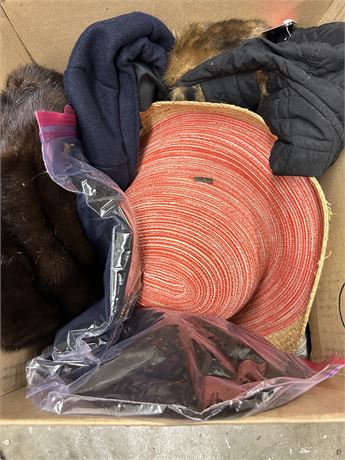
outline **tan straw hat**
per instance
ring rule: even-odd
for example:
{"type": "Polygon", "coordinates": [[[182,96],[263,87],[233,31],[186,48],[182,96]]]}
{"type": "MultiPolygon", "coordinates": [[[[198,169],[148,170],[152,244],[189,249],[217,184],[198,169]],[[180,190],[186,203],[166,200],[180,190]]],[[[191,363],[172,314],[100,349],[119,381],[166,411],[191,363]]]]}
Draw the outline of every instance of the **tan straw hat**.
{"type": "Polygon", "coordinates": [[[329,210],[320,186],[314,178],[273,176],[268,160],[275,138],[259,116],[247,110],[228,105],[190,102],[166,102],[153,104],[142,116],[141,157],[137,176],[126,193],[136,216],[143,262],[143,285],[138,304],[147,307],[165,308],[228,319],[268,339],[282,350],[294,352],[302,338],[318,282],[325,253],[328,232],[329,210]]]}

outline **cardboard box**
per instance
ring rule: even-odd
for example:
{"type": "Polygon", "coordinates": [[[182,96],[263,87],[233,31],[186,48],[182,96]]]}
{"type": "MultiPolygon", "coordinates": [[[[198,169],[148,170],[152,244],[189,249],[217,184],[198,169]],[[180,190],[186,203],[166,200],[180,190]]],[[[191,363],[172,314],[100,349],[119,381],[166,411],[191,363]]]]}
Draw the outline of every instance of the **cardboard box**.
{"type": "MultiPolygon", "coordinates": [[[[297,20],[300,26],[308,26],[345,19],[345,3],[341,0],[243,0],[239,2],[235,0],[122,0],[107,0],[0,0],[0,88],[4,83],[8,72],[19,65],[31,61],[63,71],[73,46],[82,31],[93,22],[133,11],[143,11],[159,17],[170,27],[194,21],[217,20],[233,17],[246,18],[264,18],[272,27],[288,17],[297,20]]],[[[333,217],[330,231],[329,256],[325,263],[322,277],[310,319],[314,360],[323,358],[335,351],[344,356],[345,350],[345,192],[343,181],[345,174],[345,154],[321,179],[328,201],[332,204],[333,217]]],[[[160,419],[132,419],[59,417],[40,412],[25,399],[24,376],[25,362],[38,351],[31,349],[16,353],[0,354],[1,387],[0,392],[0,424],[105,424],[118,425],[145,424],[156,425],[187,424],[188,421],[160,419]]],[[[345,421],[345,378],[338,376],[319,385],[298,399],[280,408],[240,421],[240,423],[253,423],[331,421],[345,421]]],[[[209,423],[239,423],[239,421],[218,421],[209,423]]]]}

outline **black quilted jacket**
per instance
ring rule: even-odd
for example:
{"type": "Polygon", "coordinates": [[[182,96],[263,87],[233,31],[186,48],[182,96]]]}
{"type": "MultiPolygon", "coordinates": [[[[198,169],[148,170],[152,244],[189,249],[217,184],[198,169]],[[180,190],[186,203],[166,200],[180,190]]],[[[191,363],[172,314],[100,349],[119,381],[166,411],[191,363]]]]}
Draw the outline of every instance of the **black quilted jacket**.
{"type": "Polygon", "coordinates": [[[260,38],[249,40],[238,47],[209,60],[183,76],[179,84],[189,86],[200,83],[206,100],[213,102],[231,103],[254,110],[262,116],[271,130],[278,138],[274,145],[270,159],[271,168],[275,174],[286,175],[319,176],[336,161],[344,145],[344,49],[345,23],[332,23],[306,29],[298,28],[293,31],[290,39],[280,43],[274,43],[264,38],[260,38]],[[268,76],[268,96],[261,101],[256,76],[257,69],[262,69],[268,76]]]}

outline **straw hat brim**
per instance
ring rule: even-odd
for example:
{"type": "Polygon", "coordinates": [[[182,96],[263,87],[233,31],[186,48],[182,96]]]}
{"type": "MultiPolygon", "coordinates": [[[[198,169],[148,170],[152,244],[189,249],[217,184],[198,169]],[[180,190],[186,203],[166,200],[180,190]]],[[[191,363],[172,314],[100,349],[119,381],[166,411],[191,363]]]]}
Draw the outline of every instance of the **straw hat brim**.
{"type": "MultiPolygon", "coordinates": [[[[137,217],[140,243],[142,248],[144,267],[144,287],[139,302],[145,306],[169,308],[159,295],[154,295],[163,286],[150,276],[150,266],[162,264],[161,269],[169,274],[169,267],[164,259],[165,253],[156,254],[150,247],[152,241],[147,240],[158,234],[150,230],[150,225],[156,226],[155,218],[160,219],[155,200],[154,188],[150,185],[150,191],[145,187],[151,181],[145,174],[151,173],[150,166],[146,161],[146,156],[153,155],[159,159],[166,144],[164,130],[159,133],[159,129],[165,128],[170,124],[172,137],[184,136],[183,146],[188,142],[188,129],[184,132],[184,125],[189,119],[192,126],[195,119],[195,137],[189,141],[196,144],[196,149],[203,148],[197,137],[201,138],[203,118],[210,120],[215,117],[219,120],[229,121],[229,127],[235,123],[253,137],[253,145],[260,151],[260,141],[265,145],[265,158],[260,167],[264,168],[263,177],[258,172],[257,181],[264,183],[270,173],[268,159],[270,150],[266,147],[276,139],[272,134],[260,116],[245,109],[225,104],[186,102],[160,102],[152,105],[149,110],[141,114],[142,129],[141,134],[141,159],[137,177],[126,193],[137,217]],[[255,136],[262,136],[259,141],[254,140],[255,136]],[[179,125],[182,133],[176,132],[179,125]],[[145,269],[148,274],[145,283],[145,269]],[[154,214],[152,222],[149,218],[154,214]]],[[[300,274],[301,283],[306,278],[308,285],[308,293],[304,292],[303,296],[295,302],[293,292],[287,302],[286,310],[291,306],[291,311],[286,312],[286,321],[278,307],[275,318],[275,310],[272,306],[280,287],[275,284],[282,283],[282,292],[288,296],[290,291],[284,291],[288,279],[279,278],[279,273],[274,274],[275,286],[272,290],[269,311],[272,327],[256,326],[255,316],[260,312],[260,295],[262,290],[266,304],[270,294],[270,287],[262,288],[263,282],[256,290],[251,300],[232,316],[231,320],[264,336],[281,350],[292,352],[296,351],[302,339],[320,277],[325,256],[329,229],[330,209],[320,186],[315,178],[306,178],[278,177],[272,175],[272,182],[283,185],[286,194],[287,208],[298,208],[298,216],[290,222],[291,231],[278,236],[288,241],[282,241],[282,247],[294,247],[293,235],[301,231],[306,241],[303,251],[304,261],[309,254],[313,264],[304,264],[301,269],[309,272],[299,274],[301,267],[292,267],[293,260],[286,260],[286,264],[291,265],[295,281],[300,274]],[[313,217],[309,212],[309,208],[316,207],[319,214],[319,225],[315,216],[315,225],[310,227],[313,232],[313,243],[309,244],[304,228],[313,217]],[[308,191],[299,198],[295,198],[299,189],[308,191]],[[306,198],[304,203],[304,195],[317,197],[314,199],[306,198]],[[304,210],[299,209],[304,206],[304,210]]],[[[228,143],[236,137],[237,131],[229,136],[228,143]]],[[[291,290],[298,292],[300,286],[291,286],[291,290]]],[[[215,124],[215,140],[220,135],[215,124]]],[[[246,168],[246,157],[242,153],[244,169],[246,168]]],[[[290,258],[287,250],[283,257],[290,258]]],[[[200,283],[195,289],[203,289],[200,283]]],[[[244,143],[243,139],[239,139],[237,143],[244,143]]],[[[204,314],[204,310],[194,312],[204,314]]],[[[165,234],[166,226],[161,234],[165,234]]],[[[174,260],[170,266],[174,268],[174,260]]],[[[170,283],[166,277],[164,282],[170,283]]],[[[216,276],[214,270],[211,276],[216,276]]],[[[167,176],[163,174],[163,181],[167,176]]],[[[247,215],[243,209],[243,216],[247,215]]],[[[264,272],[259,275],[265,277],[264,272]]],[[[222,316],[222,309],[218,316],[222,316]]],[[[164,160],[160,165],[165,165],[164,160]]],[[[187,269],[193,269],[190,265],[187,269]]]]}

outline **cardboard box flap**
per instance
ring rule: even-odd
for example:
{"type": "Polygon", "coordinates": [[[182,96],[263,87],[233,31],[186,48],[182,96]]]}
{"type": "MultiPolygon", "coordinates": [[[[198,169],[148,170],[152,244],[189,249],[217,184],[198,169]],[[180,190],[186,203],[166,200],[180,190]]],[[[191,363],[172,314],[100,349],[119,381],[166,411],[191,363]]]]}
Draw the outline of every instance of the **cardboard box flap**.
{"type": "Polygon", "coordinates": [[[4,86],[8,73],[20,65],[31,62],[31,59],[23,44],[17,34],[3,10],[0,5],[0,60],[1,64],[0,69],[0,89],[4,86]]]}
{"type": "Polygon", "coordinates": [[[301,26],[309,26],[317,24],[325,13],[328,7],[332,4],[332,0],[268,0],[249,0],[240,2],[224,0],[174,0],[132,0],[122,1],[104,0],[96,2],[89,0],[48,0],[44,1],[24,0],[6,0],[1,4],[15,29],[35,61],[42,65],[63,71],[67,65],[67,61],[74,44],[84,29],[94,22],[134,11],[142,11],[153,15],[164,21],[168,26],[173,28],[179,25],[197,21],[214,21],[232,18],[240,18],[251,19],[255,17],[264,19],[268,24],[275,26],[285,19],[290,18],[296,19],[301,26]]]}
{"type": "MultiPolygon", "coordinates": [[[[158,0],[129,0],[125,1],[101,0],[96,2],[89,0],[47,0],[43,2],[35,0],[0,0],[0,88],[4,82],[7,74],[16,67],[33,59],[40,64],[63,71],[74,44],[82,31],[93,22],[122,14],[140,10],[157,16],[173,28],[179,25],[195,21],[218,20],[237,17],[246,19],[256,17],[264,19],[272,26],[289,17],[297,20],[302,27],[345,19],[345,4],[343,0],[247,0],[241,2],[224,0],[158,0]]],[[[331,224],[329,251],[331,255],[326,261],[311,320],[314,359],[321,359],[336,351],[345,356],[345,193],[344,185],[345,169],[345,153],[325,175],[321,180],[334,214],[331,224]]],[[[240,423],[255,423],[345,421],[345,379],[339,376],[321,384],[289,404],[253,417],[241,419],[240,423]]],[[[167,425],[188,424],[185,420],[149,419],[134,419],[59,417],[38,411],[25,397],[25,388],[3,396],[0,400],[0,424],[56,424],[167,425]]],[[[8,378],[1,391],[8,391],[16,385],[24,383],[24,363],[29,357],[25,351],[18,366],[18,358],[12,366],[8,360],[12,360],[12,355],[1,361],[8,371],[8,378]]],[[[218,420],[210,423],[239,423],[239,421],[218,420]]]]}
{"type": "Polygon", "coordinates": [[[312,358],[317,361],[324,359],[336,351],[341,356],[345,357],[345,205],[345,189],[344,185],[345,169],[345,152],[343,152],[338,160],[323,176],[320,181],[332,210],[333,215],[330,224],[330,231],[327,251],[329,255],[324,262],[324,266],[314,304],[311,313],[310,322],[312,342],[312,358]]]}
{"type": "Polygon", "coordinates": [[[332,4],[329,7],[324,14],[321,19],[320,24],[339,21],[345,21],[345,2],[342,0],[333,0],[332,4]]]}

